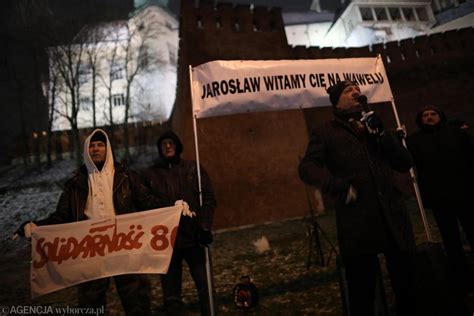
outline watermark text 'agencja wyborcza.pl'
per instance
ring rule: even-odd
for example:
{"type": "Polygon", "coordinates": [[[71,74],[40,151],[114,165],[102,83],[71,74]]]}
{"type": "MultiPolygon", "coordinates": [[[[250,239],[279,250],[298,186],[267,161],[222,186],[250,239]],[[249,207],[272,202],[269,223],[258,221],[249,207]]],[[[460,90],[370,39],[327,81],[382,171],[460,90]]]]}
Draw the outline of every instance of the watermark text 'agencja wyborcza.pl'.
{"type": "Polygon", "coordinates": [[[98,308],[61,306],[21,305],[15,306],[0,306],[0,316],[15,315],[104,315],[105,309],[103,306],[98,308]]]}

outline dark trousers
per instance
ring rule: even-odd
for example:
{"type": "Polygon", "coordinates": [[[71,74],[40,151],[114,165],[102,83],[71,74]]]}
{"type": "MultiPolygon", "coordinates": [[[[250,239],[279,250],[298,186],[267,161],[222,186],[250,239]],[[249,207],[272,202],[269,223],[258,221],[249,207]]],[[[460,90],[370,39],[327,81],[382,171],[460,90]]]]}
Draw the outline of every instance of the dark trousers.
{"type": "MultiPolygon", "coordinates": [[[[115,285],[125,311],[126,315],[151,315],[150,304],[150,283],[146,276],[138,274],[128,274],[126,275],[122,275],[114,276],[115,285]]],[[[106,302],[106,293],[108,289],[110,281],[110,278],[104,278],[83,283],[78,285],[78,302],[80,307],[86,307],[101,308],[102,306],[105,312],[106,302]]]]}
{"type": "Polygon", "coordinates": [[[466,290],[469,286],[471,274],[462,244],[458,221],[461,225],[470,245],[472,251],[474,251],[474,207],[469,205],[468,201],[455,200],[451,201],[443,201],[432,207],[433,213],[441,234],[446,252],[453,271],[458,282],[462,286],[461,290],[466,290]]]}
{"type": "Polygon", "coordinates": [[[161,282],[163,293],[165,307],[170,313],[173,306],[181,303],[182,277],[182,267],[183,259],[187,263],[191,275],[196,287],[200,303],[201,315],[210,315],[209,302],[205,262],[205,255],[204,248],[198,246],[181,249],[174,249],[169,268],[167,274],[161,276],[161,282]]]}
{"type": "MultiPolygon", "coordinates": [[[[346,276],[348,288],[349,304],[350,316],[367,316],[374,315],[374,305],[376,281],[376,276],[379,264],[377,254],[372,255],[346,256],[343,258],[346,271],[346,276]]],[[[408,252],[394,251],[389,251],[385,253],[386,263],[396,300],[397,315],[414,315],[415,298],[414,285],[414,264],[413,254],[408,252]]]]}

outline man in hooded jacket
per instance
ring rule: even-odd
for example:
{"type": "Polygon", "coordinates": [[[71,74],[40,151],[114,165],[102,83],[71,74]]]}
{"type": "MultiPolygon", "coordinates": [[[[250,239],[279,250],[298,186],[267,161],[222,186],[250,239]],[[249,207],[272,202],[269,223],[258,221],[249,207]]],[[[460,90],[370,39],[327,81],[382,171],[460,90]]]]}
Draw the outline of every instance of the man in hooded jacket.
{"type": "Polygon", "coordinates": [[[306,153],[299,166],[299,173],[302,180],[311,185],[321,188],[323,194],[328,194],[335,199],[336,219],[339,247],[346,272],[350,314],[363,316],[374,315],[374,302],[378,253],[384,253],[396,301],[398,315],[414,315],[413,254],[415,246],[411,224],[399,190],[394,186],[393,171],[406,172],[411,168],[412,159],[395,134],[384,130],[382,122],[373,111],[362,115],[361,93],[357,84],[350,81],[343,81],[327,89],[333,107],[334,119],[312,131],[306,153]]]}
{"type": "Polygon", "coordinates": [[[198,175],[196,161],[182,159],[183,145],[178,136],[173,131],[167,131],[160,136],[157,142],[157,146],[160,157],[155,165],[143,172],[147,185],[157,197],[164,200],[173,201],[174,199],[183,200],[189,203],[190,210],[195,213],[196,217],[182,217],[179,224],[178,232],[170,265],[166,275],[161,275],[161,282],[165,309],[169,314],[182,312],[181,292],[182,286],[182,261],[186,261],[198,292],[201,314],[206,315],[210,314],[207,282],[206,278],[205,253],[204,247],[208,246],[213,240],[211,230],[216,202],[210,178],[204,169],[200,166],[201,178],[202,206],[199,200],[198,175]]]}
{"type": "MultiPolygon", "coordinates": [[[[29,223],[19,228],[18,233],[27,235],[35,225],[51,225],[98,218],[111,217],[122,214],[163,207],[164,203],[153,196],[137,174],[124,168],[121,164],[115,163],[110,143],[107,135],[102,129],[96,129],[86,139],[84,145],[84,163],[65,184],[64,189],[61,195],[55,212],[45,219],[29,223]]],[[[143,275],[139,274],[115,275],[114,280],[124,309],[127,315],[150,315],[150,293],[149,280],[143,275]]],[[[105,308],[106,304],[106,294],[109,284],[110,278],[104,278],[83,283],[78,285],[78,302],[81,307],[105,308]]]]}
{"type": "Polygon", "coordinates": [[[414,160],[421,194],[424,205],[432,210],[443,240],[444,246],[453,269],[457,273],[458,281],[463,290],[468,290],[472,285],[473,280],[462,245],[458,221],[463,228],[472,251],[474,251],[474,211],[472,199],[472,181],[474,174],[474,141],[468,130],[448,124],[445,114],[438,108],[434,106],[425,106],[417,113],[416,120],[419,130],[407,137],[407,144],[414,160]]]}

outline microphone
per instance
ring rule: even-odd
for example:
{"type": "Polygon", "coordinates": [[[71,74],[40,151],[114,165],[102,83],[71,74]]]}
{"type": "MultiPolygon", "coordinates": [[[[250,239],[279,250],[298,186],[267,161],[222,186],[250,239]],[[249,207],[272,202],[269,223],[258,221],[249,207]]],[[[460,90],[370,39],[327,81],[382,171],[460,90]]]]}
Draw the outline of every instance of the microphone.
{"type": "Polygon", "coordinates": [[[370,134],[374,134],[380,136],[384,135],[384,130],[382,121],[380,119],[374,112],[370,110],[367,101],[367,97],[364,95],[360,95],[357,99],[359,103],[360,103],[363,110],[362,111],[362,116],[361,120],[365,125],[367,129],[370,134]]]}
{"type": "Polygon", "coordinates": [[[363,110],[363,112],[367,113],[371,111],[370,110],[368,104],[368,100],[366,96],[365,95],[361,95],[358,97],[358,101],[361,105],[363,110]]]}

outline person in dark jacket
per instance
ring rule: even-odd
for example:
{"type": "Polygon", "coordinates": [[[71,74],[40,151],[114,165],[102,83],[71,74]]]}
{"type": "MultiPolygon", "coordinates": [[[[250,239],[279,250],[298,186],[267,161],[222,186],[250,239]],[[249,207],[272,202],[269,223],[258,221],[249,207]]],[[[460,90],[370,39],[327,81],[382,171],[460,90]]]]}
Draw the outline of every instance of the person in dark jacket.
{"type": "Polygon", "coordinates": [[[157,142],[157,146],[160,157],[155,165],[148,169],[144,170],[143,174],[149,187],[158,198],[170,201],[183,200],[189,204],[189,209],[195,213],[196,217],[181,217],[170,266],[166,275],[161,275],[161,283],[165,308],[168,313],[180,312],[183,308],[181,300],[182,278],[182,261],[186,261],[198,293],[202,315],[208,315],[210,311],[207,282],[206,278],[205,253],[204,247],[208,246],[213,241],[212,234],[213,213],[216,206],[216,202],[210,178],[204,169],[200,166],[202,190],[202,206],[199,201],[198,176],[196,161],[182,159],[183,146],[178,136],[173,131],[167,131],[160,136],[157,142]]]}
{"type": "MultiPolygon", "coordinates": [[[[83,220],[107,217],[143,210],[152,209],[163,206],[161,201],[154,197],[137,174],[114,162],[111,146],[107,135],[102,129],[95,129],[85,141],[84,148],[84,164],[76,171],[71,179],[66,182],[55,212],[45,219],[24,225],[20,231],[31,231],[31,226],[60,224],[83,220]]],[[[143,275],[135,274],[113,276],[114,281],[124,309],[127,315],[150,315],[150,289],[148,279],[143,275]]],[[[78,302],[81,307],[106,308],[106,294],[109,284],[110,278],[104,278],[83,283],[78,285],[78,302]]]]}
{"type": "Polygon", "coordinates": [[[408,151],[404,148],[395,134],[385,131],[381,119],[373,112],[362,114],[359,98],[361,93],[357,84],[350,81],[342,81],[327,90],[333,105],[334,119],[324,125],[314,129],[304,157],[299,166],[300,178],[306,183],[321,188],[322,192],[335,198],[337,232],[340,251],[346,271],[349,301],[349,310],[352,315],[373,315],[378,254],[384,253],[396,299],[398,315],[414,315],[413,257],[415,246],[411,224],[399,190],[394,186],[393,171],[407,172],[412,164],[412,159],[408,151]]]}
{"type": "Polygon", "coordinates": [[[407,145],[414,159],[422,199],[425,206],[431,209],[440,231],[448,258],[458,278],[463,290],[468,290],[472,285],[473,280],[463,248],[461,238],[458,221],[462,226],[472,251],[474,251],[474,211],[471,196],[473,187],[472,182],[474,175],[474,141],[469,129],[463,129],[447,123],[446,115],[438,108],[434,106],[426,106],[421,109],[416,116],[416,120],[419,130],[407,137],[407,145]]]}

